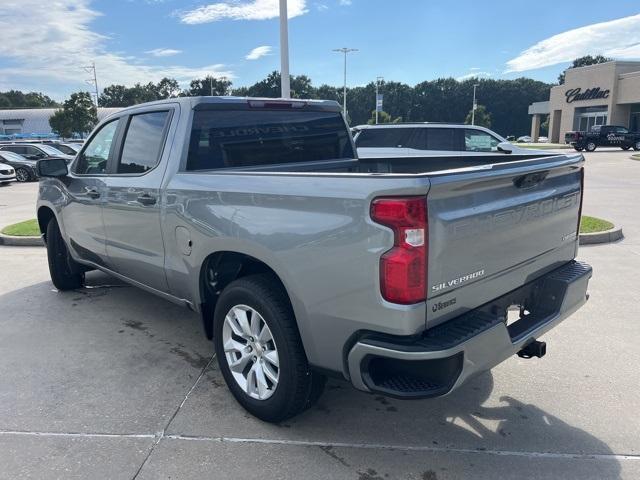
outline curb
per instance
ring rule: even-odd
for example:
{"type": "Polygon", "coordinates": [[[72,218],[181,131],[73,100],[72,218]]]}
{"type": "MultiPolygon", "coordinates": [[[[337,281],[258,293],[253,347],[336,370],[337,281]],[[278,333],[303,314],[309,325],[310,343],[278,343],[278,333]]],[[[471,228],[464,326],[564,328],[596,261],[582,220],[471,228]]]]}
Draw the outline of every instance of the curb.
{"type": "MultiPolygon", "coordinates": [[[[579,235],[579,245],[587,245],[609,243],[617,241],[623,238],[622,227],[613,227],[615,228],[603,232],[585,233],[579,235]]],[[[0,245],[13,246],[44,246],[44,242],[41,236],[11,236],[0,234],[0,245]]]]}
{"type": "Polygon", "coordinates": [[[588,233],[584,233],[579,235],[579,245],[591,245],[596,244],[611,243],[619,240],[623,238],[622,227],[613,227],[615,228],[601,232],[588,233]]]}
{"type": "Polygon", "coordinates": [[[13,246],[44,246],[44,242],[41,236],[13,236],[5,235],[0,233],[0,245],[13,246]]]}
{"type": "Polygon", "coordinates": [[[632,160],[639,161],[640,161],[640,154],[632,154],[629,158],[632,160]]]}

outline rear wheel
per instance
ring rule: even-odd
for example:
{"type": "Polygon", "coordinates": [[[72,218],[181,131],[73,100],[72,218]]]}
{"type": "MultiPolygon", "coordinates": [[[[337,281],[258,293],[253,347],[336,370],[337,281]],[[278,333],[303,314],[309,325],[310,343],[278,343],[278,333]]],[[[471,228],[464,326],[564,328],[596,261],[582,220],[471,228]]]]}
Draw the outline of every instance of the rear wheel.
{"type": "Polygon", "coordinates": [[[577,151],[582,151],[583,149],[583,147],[579,146],[574,146],[574,149],[577,151]]]}
{"type": "Polygon", "coordinates": [[[31,175],[27,169],[23,168],[18,168],[15,170],[16,180],[19,182],[27,182],[31,180],[31,175]]]}
{"type": "Polygon", "coordinates": [[[323,390],[326,378],[310,370],[297,328],[295,318],[285,291],[274,276],[265,274],[244,277],[231,283],[225,288],[217,302],[214,317],[214,341],[219,367],[231,392],[239,403],[253,415],[265,421],[278,422],[297,415],[315,403],[323,390]]]}
{"type": "Polygon", "coordinates": [[[81,266],[71,258],[67,247],[61,235],[57,221],[52,218],[47,225],[46,245],[50,275],[53,283],[57,289],[62,291],[80,288],[84,282],[84,273],[81,266]]]}
{"type": "Polygon", "coordinates": [[[585,149],[589,152],[591,152],[595,151],[597,146],[596,146],[595,142],[588,142],[586,145],[585,149]]]}

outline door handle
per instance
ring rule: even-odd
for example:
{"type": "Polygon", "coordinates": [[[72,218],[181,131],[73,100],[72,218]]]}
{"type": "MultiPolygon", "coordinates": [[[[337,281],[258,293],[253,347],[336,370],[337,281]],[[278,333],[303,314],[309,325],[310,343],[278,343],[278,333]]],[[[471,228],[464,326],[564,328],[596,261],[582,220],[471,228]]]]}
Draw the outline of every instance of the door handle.
{"type": "Polygon", "coordinates": [[[101,196],[100,192],[96,189],[95,188],[85,187],[85,194],[89,197],[93,199],[96,199],[100,197],[101,196]]]}
{"type": "Polygon", "coordinates": [[[154,205],[156,202],[156,197],[153,196],[148,194],[149,193],[145,193],[140,195],[137,197],[137,202],[138,202],[143,205],[147,206],[154,205]]]}

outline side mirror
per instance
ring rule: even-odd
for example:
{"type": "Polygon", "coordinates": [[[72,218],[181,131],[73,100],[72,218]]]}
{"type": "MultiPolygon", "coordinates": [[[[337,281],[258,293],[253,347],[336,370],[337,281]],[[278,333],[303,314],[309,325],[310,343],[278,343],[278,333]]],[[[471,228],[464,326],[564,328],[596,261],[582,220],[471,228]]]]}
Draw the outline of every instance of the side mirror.
{"type": "Polygon", "coordinates": [[[68,175],[68,171],[67,162],[63,159],[53,158],[51,159],[39,160],[36,165],[37,174],[41,177],[63,177],[68,175]]]}
{"type": "Polygon", "coordinates": [[[30,160],[39,160],[41,157],[37,155],[33,154],[32,154],[25,155],[25,157],[30,160]]]}
{"type": "Polygon", "coordinates": [[[504,153],[509,154],[513,152],[513,146],[511,143],[507,142],[500,142],[497,146],[497,150],[504,153]]]}

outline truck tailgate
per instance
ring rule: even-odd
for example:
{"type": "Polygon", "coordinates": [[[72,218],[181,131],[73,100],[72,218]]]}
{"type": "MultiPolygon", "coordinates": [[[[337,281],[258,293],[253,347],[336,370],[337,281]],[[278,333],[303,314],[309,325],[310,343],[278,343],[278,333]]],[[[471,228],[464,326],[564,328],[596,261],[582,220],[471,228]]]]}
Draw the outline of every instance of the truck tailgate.
{"type": "Polygon", "coordinates": [[[559,155],[551,157],[500,164],[463,172],[443,172],[430,178],[431,186],[427,199],[429,233],[428,260],[427,326],[433,326],[486,303],[516,288],[573,259],[577,251],[579,214],[581,199],[583,157],[579,155],[559,155]]]}

